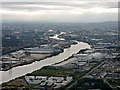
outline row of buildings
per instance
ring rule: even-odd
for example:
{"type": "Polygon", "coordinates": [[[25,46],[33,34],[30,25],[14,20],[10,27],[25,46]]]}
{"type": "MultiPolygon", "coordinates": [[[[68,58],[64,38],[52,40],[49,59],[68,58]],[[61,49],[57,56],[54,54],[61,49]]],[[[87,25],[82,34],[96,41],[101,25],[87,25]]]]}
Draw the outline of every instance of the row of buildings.
{"type": "Polygon", "coordinates": [[[45,86],[54,88],[58,88],[63,87],[72,81],[74,79],[71,77],[65,77],[67,78],[61,77],[56,77],[50,76],[52,77],[42,76],[25,76],[25,81],[30,85],[40,85],[40,87],[45,87],[45,86]]]}

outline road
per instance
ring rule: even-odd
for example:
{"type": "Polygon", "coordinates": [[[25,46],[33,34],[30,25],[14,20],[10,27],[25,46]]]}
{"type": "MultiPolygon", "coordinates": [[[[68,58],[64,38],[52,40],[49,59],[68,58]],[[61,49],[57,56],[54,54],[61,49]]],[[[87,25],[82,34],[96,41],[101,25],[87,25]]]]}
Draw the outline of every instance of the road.
{"type": "Polygon", "coordinates": [[[104,64],[106,61],[103,61],[103,62],[91,70],[83,76],[79,78],[79,79],[69,86],[66,90],[70,89],[70,88],[78,83],[76,82],[82,78],[86,78],[84,77],[88,75],[91,73],[104,64]]]}

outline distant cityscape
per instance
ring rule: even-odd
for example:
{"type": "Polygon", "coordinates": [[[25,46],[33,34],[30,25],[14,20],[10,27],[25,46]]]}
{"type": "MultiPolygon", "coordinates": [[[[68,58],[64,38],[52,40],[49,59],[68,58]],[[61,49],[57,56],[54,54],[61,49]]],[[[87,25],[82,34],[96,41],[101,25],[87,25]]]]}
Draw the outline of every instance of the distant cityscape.
{"type": "Polygon", "coordinates": [[[26,23],[28,24],[20,23],[3,23],[2,30],[2,58],[0,62],[1,66],[1,70],[4,74],[12,77],[11,79],[3,78],[2,86],[3,90],[8,90],[11,88],[15,89],[16,88],[21,88],[22,90],[26,88],[35,90],[39,90],[50,89],[50,90],[55,89],[86,90],[90,89],[113,90],[111,89],[120,90],[120,52],[118,44],[118,29],[117,22],[102,22],[100,23],[76,23],[70,24],[66,23],[50,24],[42,24],[26,23]],[[28,71],[24,69],[29,67],[28,71]],[[21,70],[21,72],[17,72],[17,70],[21,70]],[[16,75],[13,73],[16,72],[16,75]]]}

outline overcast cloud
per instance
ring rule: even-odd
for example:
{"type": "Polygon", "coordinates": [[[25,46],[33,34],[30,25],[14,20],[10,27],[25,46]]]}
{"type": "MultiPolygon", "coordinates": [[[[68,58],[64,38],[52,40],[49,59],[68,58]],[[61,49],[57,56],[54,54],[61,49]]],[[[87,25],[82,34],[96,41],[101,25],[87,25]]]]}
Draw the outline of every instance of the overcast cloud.
{"type": "Polygon", "coordinates": [[[69,0],[69,2],[65,0],[65,1],[56,2],[56,1],[33,2],[8,2],[7,1],[5,2],[2,3],[2,7],[0,10],[2,14],[3,21],[17,21],[42,22],[77,22],[94,22],[111,21],[117,21],[118,8],[118,4],[117,0],[105,1],[88,1],[84,0],[84,1],[77,0],[75,1],[69,0]]]}

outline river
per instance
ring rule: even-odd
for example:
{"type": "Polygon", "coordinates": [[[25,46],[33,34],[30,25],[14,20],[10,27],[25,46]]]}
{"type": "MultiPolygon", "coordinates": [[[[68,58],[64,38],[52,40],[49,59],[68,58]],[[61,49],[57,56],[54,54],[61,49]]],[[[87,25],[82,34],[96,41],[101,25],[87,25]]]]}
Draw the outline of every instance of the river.
{"type": "Polygon", "coordinates": [[[59,55],[51,57],[45,59],[40,61],[36,61],[30,64],[21,66],[15,67],[7,71],[0,71],[0,75],[1,79],[0,80],[0,84],[4,82],[7,82],[8,81],[24,75],[28,73],[30,73],[43,67],[44,66],[46,66],[54,64],[62,61],[66,59],[71,56],[71,55],[76,53],[80,50],[83,49],[90,48],[90,45],[86,44],[88,43],[81,42],[77,42],[79,43],[75,45],[71,45],[71,47],[69,48],[64,49],[64,52],[59,54],[59,55]]]}

